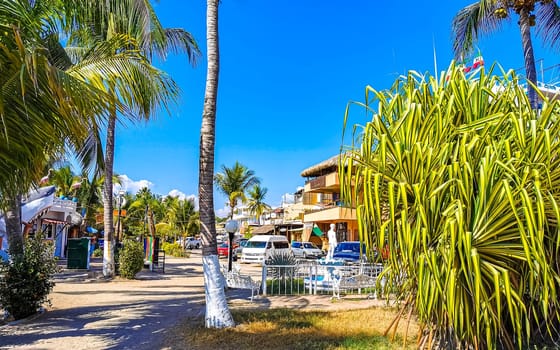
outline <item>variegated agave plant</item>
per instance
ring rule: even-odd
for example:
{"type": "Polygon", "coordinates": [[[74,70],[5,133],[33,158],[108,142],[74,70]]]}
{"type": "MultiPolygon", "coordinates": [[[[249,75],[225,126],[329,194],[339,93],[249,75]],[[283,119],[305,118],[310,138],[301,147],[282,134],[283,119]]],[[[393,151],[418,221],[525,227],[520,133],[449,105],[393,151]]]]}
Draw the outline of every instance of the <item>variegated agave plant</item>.
{"type": "Polygon", "coordinates": [[[542,106],[537,110],[532,109],[525,92],[514,72],[494,74],[494,68],[468,76],[452,65],[439,79],[412,72],[396,81],[390,90],[379,91],[366,87],[366,102],[348,104],[346,121],[356,105],[372,118],[361,127],[354,128],[354,142],[342,154],[339,169],[343,199],[357,208],[361,239],[370,247],[389,245],[386,276],[396,292],[394,296],[418,317],[424,328],[419,341],[423,348],[526,348],[537,335],[550,339],[558,339],[559,306],[558,285],[560,280],[558,254],[560,243],[558,232],[560,190],[560,105],[541,96],[542,106]]]}

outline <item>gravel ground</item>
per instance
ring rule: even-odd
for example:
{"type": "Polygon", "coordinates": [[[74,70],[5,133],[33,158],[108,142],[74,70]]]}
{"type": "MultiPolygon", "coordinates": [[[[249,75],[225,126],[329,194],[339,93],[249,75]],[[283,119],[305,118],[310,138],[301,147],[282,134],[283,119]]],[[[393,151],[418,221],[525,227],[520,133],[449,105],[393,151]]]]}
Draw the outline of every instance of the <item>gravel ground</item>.
{"type": "MultiPolygon", "coordinates": [[[[0,349],[140,349],[162,349],[164,337],[172,335],[173,327],[186,318],[200,317],[203,323],[205,308],[203,281],[200,250],[194,250],[190,258],[167,258],[165,274],[145,270],[138,274],[136,280],[129,281],[118,278],[108,281],[100,277],[101,262],[98,258],[92,262],[90,271],[65,271],[55,277],[56,286],[50,296],[52,304],[46,311],[25,320],[10,323],[0,326],[0,349]]],[[[249,302],[250,292],[243,290],[228,290],[227,295],[230,307],[259,308],[287,307],[300,309],[329,310],[368,307],[381,304],[379,300],[341,301],[332,302],[329,296],[291,296],[257,297],[253,303],[249,302]]],[[[257,277],[259,273],[258,266],[242,265],[242,271],[257,277]]]]}

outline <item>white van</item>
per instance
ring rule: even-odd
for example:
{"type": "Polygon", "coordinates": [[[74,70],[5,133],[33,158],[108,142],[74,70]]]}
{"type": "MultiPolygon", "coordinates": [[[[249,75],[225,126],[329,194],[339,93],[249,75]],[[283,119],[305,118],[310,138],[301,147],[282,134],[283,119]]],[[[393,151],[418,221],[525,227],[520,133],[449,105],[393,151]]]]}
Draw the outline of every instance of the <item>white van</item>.
{"type": "Polygon", "coordinates": [[[270,259],[275,252],[284,252],[290,254],[291,252],[290,246],[287,237],[280,235],[256,235],[249,239],[246,246],[242,249],[241,263],[262,263],[267,260],[270,259]]]}

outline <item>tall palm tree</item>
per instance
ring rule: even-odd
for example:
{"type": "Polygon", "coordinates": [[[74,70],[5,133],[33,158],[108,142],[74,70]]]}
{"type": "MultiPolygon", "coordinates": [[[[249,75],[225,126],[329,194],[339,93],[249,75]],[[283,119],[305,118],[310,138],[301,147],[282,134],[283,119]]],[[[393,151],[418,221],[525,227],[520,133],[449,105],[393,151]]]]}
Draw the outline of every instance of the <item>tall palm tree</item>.
{"type": "Polygon", "coordinates": [[[503,23],[515,13],[518,17],[518,23],[520,30],[525,65],[526,79],[531,83],[527,85],[529,100],[533,108],[537,108],[538,102],[536,89],[532,86],[537,84],[537,74],[531,32],[531,27],[536,26],[538,32],[547,44],[554,46],[560,42],[560,9],[555,1],[551,0],[481,0],[469,5],[459,11],[454,18],[452,26],[454,41],[453,45],[456,57],[460,59],[473,50],[476,41],[480,35],[489,34],[500,28],[503,23]]]}
{"type": "MultiPolygon", "coordinates": [[[[64,10],[57,1],[27,1],[19,0],[0,2],[0,30],[3,34],[0,39],[0,110],[3,126],[0,135],[0,202],[6,214],[6,222],[11,254],[20,254],[22,250],[21,224],[19,215],[21,193],[26,193],[32,185],[38,183],[50,159],[59,159],[66,146],[81,147],[89,129],[96,128],[100,117],[106,116],[110,96],[77,79],[66,71],[67,63],[61,50],[56,29],[64,10]]],[[[121,104],[117,104],[116,109],[122,110],[121,104]]]]}
{"type": "Polygon", "coordinates": [[[224,280],[221,275],[217,252],[217,243],[214,206],[213,189],[216,109],[219,72],[219,51],[218,12],[219,0],[207,0],[207,12],[206,16],[207,28],[207,72],[200,141],[199,176],[199,184],[198,189],[199,197],[203,268],[205,283],[206,306],[205,323],[207,328],[216,328],[231,327],[235,325],[233,318],[228,308],[224,290],[224,280]]]}
{"type": "Polygon", "coordinates": [[[246,193],[252,186],[260,184],[260,179],[256,177],[254,172],[238,162],[236,162],[233,167],[229,168],[222,164],[222,172],[215,175],[214,181],[220,191],[228,197],[228,202],[230,209],[229,218],[233,218],[234,211],[239,201],[245,201],[246,197],[246,193]]]}
{"type": "MultiPolygon", "coordinates": [[[[173,28],[169,29],[162,27],[149,1],[143,0],[110,1],[102,2],[91,0],[86,2],[89,11],[76,14],[78,18],[91,19],[92,13],[96,20],[92,26],[81,27],[73,38],[78,44],[83,45],[89,43],[93,40],[109,40],[119,34],[128,36],[137,44],[132,47],[150,60],[154,54],[163,59],[170,52],[186,52],[191,62],[194,62],[199,53],[196,43],[191,35],[182,29],[173,28]],[[89,30],[94,35],[86,35],[89,30]]],[[[144,72],[137,75],[126,77],[124,83],[101,81],[102,85],[107,88],[109,92],[121,97],[124,103],[134,110],[139,119],[148,120],[158,111],[162,108],[169,110],[169,104],[175,101],[178,97],[178,88],[173,80],[162,72],[149,65],[149,61],[140,60],[136,63],[148,63],[138,67],[144,72]]],[[[112,182],[117,111],[113,109],[110,114],[106,132],[105,154],[104,213],[105,244],[104,261],[104,276],[112,276],[114,272],[112,250],[111,243],[114,237],[112,216],[113,204],[113,186],[112,182]]],[[[116,53],[128,47],[123,46],[112,52],[116,53]]]]}
{"type": "Polygon", "coordinates": [[[260,218],[262,214],[266,211],[271,209],[270,205],[266,204],[264,201],[268,190],[267,189],[257,184],[250,188],[248,192],[247,207],[250,212],[256,216],[256,220],[260,225],[260,218]]]}

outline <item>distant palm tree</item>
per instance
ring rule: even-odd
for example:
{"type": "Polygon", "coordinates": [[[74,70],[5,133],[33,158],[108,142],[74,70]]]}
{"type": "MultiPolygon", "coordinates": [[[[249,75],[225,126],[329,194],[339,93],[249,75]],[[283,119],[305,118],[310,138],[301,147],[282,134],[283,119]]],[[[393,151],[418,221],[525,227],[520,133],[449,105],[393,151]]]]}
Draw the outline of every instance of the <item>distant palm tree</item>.
{"type": "Polygon", "coordinates": [[[232,219],[236,207],[239,201],[245,201],[246,197],[246,193],[252,186],[260,184],[260,180],[255,175],[254,171],[250,170],[238,162],[237,161],[231,169],[223,165],[222,166],[222,172],[215,174],[214,181],[220,191],[228,197],[228,202],[230,209],[229,217],[232,219]]]}
{"type": "MultiPolygon", "coordinates": [[[[526,79],[533,84],[537,85],[537,74],[531,34],[531,27],[536,26],[546,45],[555,46],[560,42],[560,9],[555,1],[549,0],[516,0],[512,1],[500,0],[480,0],[461,9],[454,17],[452,26],[454,38],[454,50],[457,59],[462,60],[473,48],[480,35],[489,34],[500,28],[503,23],[515,13],[519,16],[518,24],[520,29],[525,65],[526,79]]],[[[528,96],[532,107],[537,109],[538,103],[536,90],[528,83],[528,96]]]]}
{"type": "Polygon", "coordinates": [[[260,218],[265,211],[271,210],[271,206],[265,203],[264,200],[268,191],[267,188],[262,187],[257,184],[250,188],[248,192],[247,207],[250,212],[256,216],[256,220],[260,225],[260,218]]]}
{"type": "Polygon", "coordinates": [[[151,236],[155,236],[155,224],[153,221],[154,213],[160,210],[161,204],[157,196],[152,193],[148,188],[144,187],[145,188],[140,189],[136,195],[134,200],[129,205],[130,214],[138,218],[142,218],[144,222],[144,232],[151,236]]]}
{"type": "Polygon", "coordinates": [[[180,199],[176,196],[167,196],[162,199],[161,205],[162,217],[159,221],[160,223],[163,222],[167,223],[169,226],[168,234],[174,236],[174,242],[177,240],[177,236],[179,232],[177,223],[178,219],[178,214],[180,199]]]}
{"type": "Polygon", "coordinates": [[[56,196],[69,196],[72,190],[72,186],[76,177],[76,176],[72,171],[70,165],[67,165],[54,170],[50,174],[49,179],[49,183],[56,187],[56,196]]]}
{"type": "MultiPolygon", "coordinates": [[[[102,176],[100,177],[95,173],[91,179],[87,178],[87,173],[82,173],[82,178],[86,179],[81,185],[77,192],[78,196],[78,202],[82,212],[85,222],[90,225],[96,222],[96,214],[102,211],[103,202],[102,201],[102,192],[104,180],[102,176]]],[[[118,181],[118,176],[117,178],[113,181],[118,181]]]]}
{"type": "Polygon", "coordinates": [[[198,213],[195,209],[195,205],[192,199],[185,199],[179,201],[177,206],[176,215],[177,225],[182,236],[189,235],[193,236],[201,231],[200,230],[199,217],[198,213]]]}

